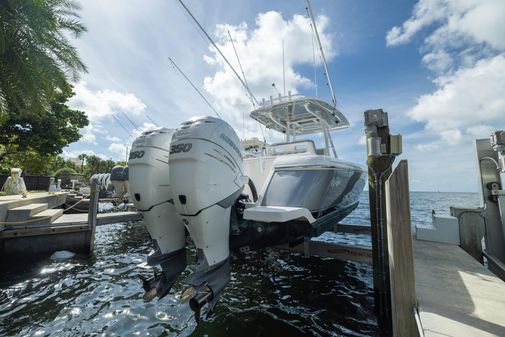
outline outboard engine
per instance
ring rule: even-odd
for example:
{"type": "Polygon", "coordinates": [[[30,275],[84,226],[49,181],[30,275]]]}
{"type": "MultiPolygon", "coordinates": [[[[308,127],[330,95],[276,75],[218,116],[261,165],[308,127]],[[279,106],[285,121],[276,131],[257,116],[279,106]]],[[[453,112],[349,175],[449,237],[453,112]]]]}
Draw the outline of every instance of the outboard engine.
{"type": "Polygon", "coordinates": [[[198,322],[201,307],[209,302],[209,312],[213,309],[218,297],[230,278],[229,267],[229,241],[231,208],[241,193],[248,180],[243,173],[243,161],[240,148],[240,141],[234,130],[223,120],[210,117],[199,117],[190,120],[182,124],[173,135],[169,159],[171,191],[176,211],[182,219],[197,249],[197,264],[193,273],[183,281],[193,287],[189,300],[190,307],[195,313],[195,317],[198,322]]]}
{"type": "Polygon", "coordinates": [[[185,236],[184,226],[173,205],[170,183],[169,154],[170,144],[174,130],[163,128],[145,132],[134,141],[129,157],[128,164],[129,185],[130,197],[135,206],[143,215],[145,224],[158,249],[147,258],[148,265],[161,265],[162,273],[148,279],[142,278],[145,291],[144,299],[150,300],[157,296],[161,298],[167,294],[179,273],[183,271],[186,265],[185,236]]]}
{"type": "Polygon", "coordinates": [[[113,184],[116,196],[116,198],[120,200],[124,199],[128,192],[127,186],[128,176],[127,177],[128,172],[128,168],[124,166],[114,166],[111,171],[111,183],[113,184]]]}

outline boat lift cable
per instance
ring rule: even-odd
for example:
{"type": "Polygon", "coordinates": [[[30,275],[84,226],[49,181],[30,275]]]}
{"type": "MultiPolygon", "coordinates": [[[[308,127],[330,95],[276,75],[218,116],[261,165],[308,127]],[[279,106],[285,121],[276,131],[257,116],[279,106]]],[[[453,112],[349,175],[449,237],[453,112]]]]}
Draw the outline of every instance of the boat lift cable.
{"type": "Polygon", "coordinates": [[[169,56],[168,58],[172,65],[188,82],[196,91],[202,98],[216,115],[221,119],[222,119],[218,112],[217,112],[211,104],[206,98],[200,91],[193,83],[177,65],[169,56]]]}
{"type": "Polygon", "coordinates": [[[198,27],[204,34],[212,45],[218,52],[233,72],[242,85],[245,89],[249,96],[252,102],[254,107],[259,106],[259,104],[257,100],[253,94],[248,86],[240,76],[219,48],[213,40],[190,11],[183,2],[182,0],[178,0],[181,5],[188,14],[197,25],[198,27]]]}
{"type": "Polygon", "coordinates": [[[313,14],[312,8],[311,7],[310,0],[306,0],[306,9],[311,20],[314,29],[314,33],[317,41],[323,63],[324,70],[324,74],[326,78],[329,89],[332,97],[332,101],[335,108],[336,108],[336,100],[335,95],[333,89],[331,80],[327,65],[326,59],[324,54],[322,46],[313,14]]]}

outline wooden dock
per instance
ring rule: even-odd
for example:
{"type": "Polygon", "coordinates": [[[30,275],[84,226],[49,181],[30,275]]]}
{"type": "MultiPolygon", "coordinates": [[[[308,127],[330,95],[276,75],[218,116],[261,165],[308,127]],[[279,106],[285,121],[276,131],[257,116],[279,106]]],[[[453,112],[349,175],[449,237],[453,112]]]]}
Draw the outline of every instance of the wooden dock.
{"type": "Polygon", "coordinates": [[[131,212],[97,213],[98,205],[98,192],[92,193],[89,204],[89,212],[74,214],[63,214],[63,209],[58,207],[64,204],[67,194],[66,192],[49,193],[30,193],[25,199],[20,196],[12,196],[0,197],[0,255],[3,259],[9,256],[30,257],[49,254],[58,250],[69,250],[81,254],[89,254],[93,248],[95,227],[101,225],[141,220],[142,216],[137,212],[131,212]]]}
{"type": "Polygon", "coordinates": [[[418,309],[424,336],[428,337],[443,336],[466,337],[495,336],[505,336],[505,283],[458,246],[447,244],[414,240],[414,258],[416,285],[416,291],[418,302],[418,309]]]}

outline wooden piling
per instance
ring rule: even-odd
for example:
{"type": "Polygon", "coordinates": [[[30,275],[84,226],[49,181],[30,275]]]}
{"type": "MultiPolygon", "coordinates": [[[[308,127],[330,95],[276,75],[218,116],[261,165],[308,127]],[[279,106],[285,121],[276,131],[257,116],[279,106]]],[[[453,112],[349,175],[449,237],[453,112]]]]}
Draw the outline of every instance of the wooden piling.
{"type": "Polygon", "coordinates": [[[389,267],[391,291],[391,302],[392,314],[393,336],[410,336],[415,337],[419,336],[416,321],[412,310],[417,307],[417,303],[415,289],[415,279],[413,250],[409,199],[408,166],[407,160],[402,160],[396,168],[385,184],[386,196],[387,232],[389,259],[389,267]]]}
{"type": "Polygon", "coordinates": [[[94,247],[94,242],[95,234],[97,223],[97,218],[99,199],[99,183],[97,178],[92,178],[90,185],[90,198],[88,214],[89,234],[89,254],[92,254],[94,247]]]}

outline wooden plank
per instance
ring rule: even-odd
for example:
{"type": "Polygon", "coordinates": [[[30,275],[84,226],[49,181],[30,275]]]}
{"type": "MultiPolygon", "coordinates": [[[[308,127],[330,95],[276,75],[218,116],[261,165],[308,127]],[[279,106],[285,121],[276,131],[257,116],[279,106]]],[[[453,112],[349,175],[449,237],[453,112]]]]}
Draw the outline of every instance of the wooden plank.
{"type": "Polygon", "coordinates": [[[97,217],[97,225],[102,225],[115,223],[133,221],[137,221],[142,219],[142,215],[138,212],[126,211],[126,212],[104,213],[98,214],[97,217]]]}
{"type": "Polygon", "coordinates": [[[408,172],[408,164],[406,160],[402,160],[386,182],[385,187],[386,197],[387,231],[389,258],[389,266],[391,290],[393,336],[419,336],[414,314],[413,310],[416,306],[415,281],[411,225],[409,195],[408,172]]]}
{"type": "Polygon", "coordinates": [[[366,234],[370,234],[371,232],[371,226],[369,225],[353,224],[339,224],[341,223],[334,225],[334,231],[336,232],[357,233],[366,234]]]}
{"type": "MultiPolygon", "coordinates": [[[[355,245],[339,244],[339,243],[308,240],[308,249],[309,255],[334,258],[340,260],[372,264],[372,251],[370,247],[355,245]]],[[[285,245],[276,246],[276,248],[293,252],[305,253],[306,244],[305,242],[293,247],[289,247],[285,245]]]]}
{"type": "Polygon", "coordinates": [[[418,310],[425,337],[437,337],[441,336],[454,337],[496,336],[505,336],[505,283],[461,248],[456,245],[414,240],[414,249],[416,280],[416,291],[419,304],[418,310]]]}
{"type": "Polygon", "coordinates": [[[6,230],[0,232],[0,238],[3,239],[21,237],[35,236],[53,234],[67,233],[72,232],[87,231],[90,229],[86,223],[81,225],[54,226],[33,228],[6,230]]]}
{"type": "MultiPolygon", "coordinates": [[[[142,219],[142,215],[140,213],[131,211],[124,211],[126,212],[102,213],[97,214],[96,226],[102,225],[122,222],[133,221],[137,221],[142,219]]],[[[88,214],[81,213],[83,214],[76,213],[78,214],[64,214],[59,218],[55,220],[53,224],[58,225],[80,225],[88,223],[88,214]]]]}

